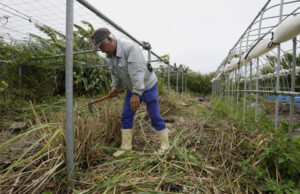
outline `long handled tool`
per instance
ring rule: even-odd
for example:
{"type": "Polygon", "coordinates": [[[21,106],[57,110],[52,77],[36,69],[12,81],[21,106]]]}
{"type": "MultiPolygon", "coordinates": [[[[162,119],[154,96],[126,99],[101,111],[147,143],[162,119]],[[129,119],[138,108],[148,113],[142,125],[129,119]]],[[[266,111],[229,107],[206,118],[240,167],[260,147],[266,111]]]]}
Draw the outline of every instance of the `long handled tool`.
{"type": "Polygon", "coordinates": [[[124,90],[120,90],[115,92],[113,96],[109,95],[107,95],[105,96],[100,98],[88,103],[88,109],[89,111],[92,115],[93,117],[93,104],[97,103],[106,99],[109,98],[115,97],[117,95],[123,92],[124,92],[124,90]]]}

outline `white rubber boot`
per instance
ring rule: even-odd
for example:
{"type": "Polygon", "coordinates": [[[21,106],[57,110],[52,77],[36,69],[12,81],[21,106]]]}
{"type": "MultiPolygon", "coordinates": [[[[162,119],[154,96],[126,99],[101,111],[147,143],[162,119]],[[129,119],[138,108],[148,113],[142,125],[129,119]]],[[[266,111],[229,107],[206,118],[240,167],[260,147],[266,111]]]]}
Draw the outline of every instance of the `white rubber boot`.
{"type": "Polygon", "coordinates": [[[124,150],[119,150],[114,153],[113,156],[117,157],[125,153],[125,150],[132,150],[132,140],[133,130],[131,129],[121,129],[121,134],[122,142],[120,148],[122,149],[126,149],[124,150]]]}
{"type": "Polygon", "coordinates": [[[170,147],[168,138],[168,134],[169,130],[166,128],[167,129],[157,131],[161,145],[159,150],[158,153],[161,154],[165,151],[170,147]]]}

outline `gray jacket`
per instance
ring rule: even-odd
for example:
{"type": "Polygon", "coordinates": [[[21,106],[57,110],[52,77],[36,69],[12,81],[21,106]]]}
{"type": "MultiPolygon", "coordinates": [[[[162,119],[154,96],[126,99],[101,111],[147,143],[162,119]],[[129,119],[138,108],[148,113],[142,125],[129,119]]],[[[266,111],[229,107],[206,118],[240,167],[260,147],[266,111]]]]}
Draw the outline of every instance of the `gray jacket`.
{"type": "Polygon", "coordinates": [[[112,79],[112,83],[111,85],[112,89],[121,89],[122,86],[128,89],[131,93],[135,93],[141,95],[145,91],[153,87],[156,82],[157,82],[157,78],[154,72],[149,72],[146,63],[145,59],[138,45],[134,43],[118,39],[117,42],[117,46],[116,55],[108,56],[108,62],[110,65],[109,67],[112,79]]]}

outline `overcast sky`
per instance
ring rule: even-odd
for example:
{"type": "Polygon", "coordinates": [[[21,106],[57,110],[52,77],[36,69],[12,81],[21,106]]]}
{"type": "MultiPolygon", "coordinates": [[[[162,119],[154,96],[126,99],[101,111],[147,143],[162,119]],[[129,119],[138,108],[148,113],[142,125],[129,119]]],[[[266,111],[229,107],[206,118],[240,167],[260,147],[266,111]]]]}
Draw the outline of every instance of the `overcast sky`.
{"type": "Polygon", "coordinates": [[[152,45],[153,50],[160,55],[169,54],[172,63],[183,64],[190,67],[192,70],[203,73],[207,73],[215,71],[232,47],[266,2],[266,0],[185,0],[153,0],[149,1],[143,0],[111,0],[107,1],[99,0],[90,0],[89,2],[128,32],[139,40],[149,41],[152,45]]]}

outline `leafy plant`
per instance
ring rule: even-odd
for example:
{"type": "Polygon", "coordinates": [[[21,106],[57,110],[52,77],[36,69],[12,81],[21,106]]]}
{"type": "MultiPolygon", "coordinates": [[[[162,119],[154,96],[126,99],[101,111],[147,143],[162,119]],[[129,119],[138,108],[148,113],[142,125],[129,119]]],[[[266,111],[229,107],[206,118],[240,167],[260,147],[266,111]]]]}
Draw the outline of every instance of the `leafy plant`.
{"type": "Polygon", "coordinates": [[[273,73],[275,70],[271,65],[267,65],[265,66],[260,69],[261,75],[265,75],[269,73],[273,73]]]}
{"type": "MultiPolygon", "coordinates": [[[[290,69],[292,68],[293,58],[293,54],[291,53],[286,53],[281,57],[281,61],[280,64],[282,69],[290,69]]],[[[277,58],[276,56],[266,55],[266,57],[270,65],[274,70],[277,64],[277,58]]],[[[300,66],[300,53],[297,57],[296,55],[296,66],[300,66]]]]}
{"type": "MultiPolygon", "coordinates": [[[[41,25],[36,25],[36,28],[40,30],[45,36],[41,36],[34,34],[30,34],[30,39],[20,42],[7,43],[3,41],[0,41],[0,59],[11,62],[3,72],[1,72],[1,76],[9,85],[11,90],[19,91],[20,83],[22,88],[22,98],[38,98],[45,96],[50,96],[56,94],[63,94],[65,90],[65,71],[63,67],[65,58],[61,57],[50,59],[43,59],[46,57],[65,53],[65,35],[47,26],[41,25]],[[18,75],[21,68],[22,76],[18,75]]],[[[76,94],[82,95],[87,93],[92,94],[106,90],[110,81],[110,77],[105,70],[93,70],[81,67],[87,66],[100,65],[106,64],[106,60],[97,54],[87,53],[82,55],[74,55],[74,70],[75,82],[74,86],[76,94]]],[[[74,24],[74,51],[80,51],[89,50],[91,46],[91,41],[90,37],[94,29],[92,25],[85,21],[81,21],[82,25],[74,24]]]]}
{"type": "MultiPolygon", "coordinates": [[[[249,120],[248,122],[244,123],[242,118],[242,114],[236,115],[236,111],[227,111],[230,110],[227,101],[222,101],[216,108],[215,116],[220,117],[225,117],[227,121],[229,120],[233,121],[235,126],[237,127],[239,131],[244,131],[248,134],[251,141],[245,145],[242,141],[236,149],[237,150],[242,150],[241,157],[237,164],[242,172],[241,180],[248,180],[244,184],[245,187],[252,187],[264,193],[300,193],[300,140],[296,138],[290,139],[288,137],[288,124],[282,122],[278,130],[274,130],[274,120],[270,117],[266,116],[265,110],[262,109],[258,112],[256,120],[254,117],[254,108],[246,110],[246,114],[249,120]]],[[[243,104],[239,102],[239,110],[243,109],[243,104]]]]}
{"type": "Polygon", "coordinates": [[[279,193],[294,193],[300,178],[300,141],[296,139],[292,140],[288,140],[288,135],[282,131],[274,132],[270,139],[267,140],[267,145],[268,145],[258,157],[257,160],[258,160],[257,164],[254,169],[257,174],[257,178],[265,180],[265,184],[262,184],[261,189],[264,191],[279,193]]]}
{"type": "Polygon", "coordinates": [[[6,81],[1,81],[0,84],[0,93],[1,93],[6,91],[8,87],[8,83],[4,82],[6,81]]]}
{"type": "Polygon", "coordinates": [[[85,69],[85,71],[83,66],[80,66],[78,70],[73,72],[74,80],[74,90],[76,94],[80,95],[87,94],[94,95],[98,93],[104,93],[108,91],[110,86],[111,80],[110,82],[109,76],[107,72],[99,69],[85,69]]]}

